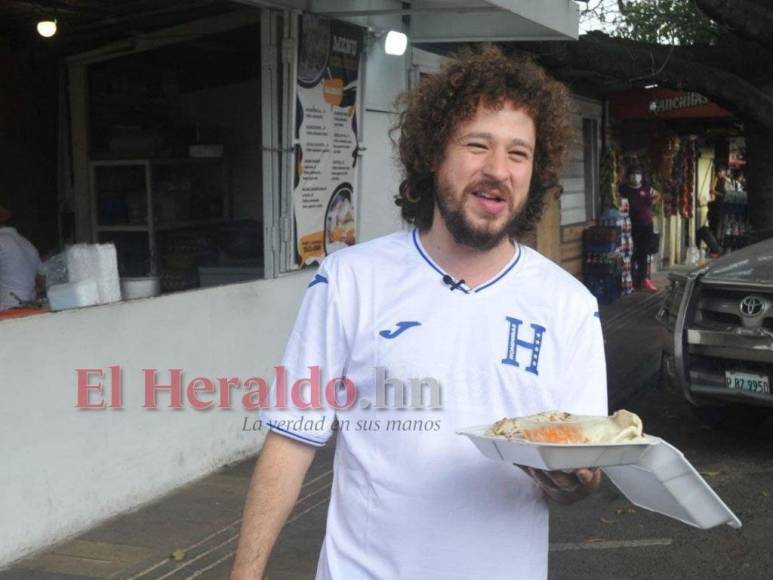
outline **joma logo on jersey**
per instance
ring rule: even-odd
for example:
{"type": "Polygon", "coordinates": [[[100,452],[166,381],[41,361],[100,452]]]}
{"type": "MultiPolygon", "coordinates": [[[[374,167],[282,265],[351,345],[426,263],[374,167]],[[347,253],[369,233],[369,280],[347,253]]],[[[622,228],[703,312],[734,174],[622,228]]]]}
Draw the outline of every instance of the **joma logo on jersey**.
{"type": "Polygon", "coordinates": [[[523,370],[538,375],[538,371],[539,357],[544,333],[546,332],[546,328],[536,324],[530,324],[532,331],[532,338],[531,342],[522,338],[525,333],[521,328],[523,321],[509,316],[505,318],[509,324],[507,353],[506,358],[502,359],[502,364],[518,367],[522,366],[517,362],[516,356],[519,346],[523,350],[527,350],[531,353],[529,365],[523,370]]]}
{"type": "Polygon", "coordinates": [[[397,323],[397,327],[395,331],[385,330],[381,330],[379,333],[380,336],[387,339],[393,339],[399,336],[406,330],[413,327],[420,326],[422,323],[415,321],[402,321],[397,323]]]}

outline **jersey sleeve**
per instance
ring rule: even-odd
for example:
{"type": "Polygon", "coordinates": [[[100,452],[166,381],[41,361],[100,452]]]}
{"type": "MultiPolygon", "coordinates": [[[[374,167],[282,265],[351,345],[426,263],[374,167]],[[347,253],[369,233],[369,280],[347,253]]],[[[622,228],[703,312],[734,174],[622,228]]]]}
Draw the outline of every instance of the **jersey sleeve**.
{"type": "Polygon", "coordinates": [[[343,315],[336,292],[336,281],[325,261],[308,285],[300,310],[288,341],[281,365],[281,371],[277,371],[270,393],[269,408],[263,410],[261,417],[263,425],[277,433],[316,447],[324,446],[332,434],[337,399],[332,399],[334,392],[340,392],[340,378],[345,376],[349,353],[349,345],[344,330],[343,315]],[[330,382],[332,388],[326,388],[330,382]]]}
{"type": "Polygon", "coordinates": [[[603,336],[600,316],[596,299],[585,301],[578,309],[580,313],[578,327],[573,336],[563,365],[563,378],[562,383],[565,387],[563,395],[564,399],[562,409],[576,414],[591,415],[608,415],[607,376],[603,336]]]}

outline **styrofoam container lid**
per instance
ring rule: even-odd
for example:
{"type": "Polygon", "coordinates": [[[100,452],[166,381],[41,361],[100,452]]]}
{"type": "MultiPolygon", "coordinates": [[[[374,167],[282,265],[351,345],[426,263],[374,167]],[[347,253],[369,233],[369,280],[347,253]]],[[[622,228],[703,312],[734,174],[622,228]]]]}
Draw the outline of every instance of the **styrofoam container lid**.
{"type": "Polygon", "coordinates": [[[575,469],[586,467],[600,467],[607,476],[634,505],[678,520],[695,527],[706,529],[725,524],[738,529],[743,524],[700,475],[679,450],[660,438],[646,435],[643,441],[607,444],[546,444],[486,435],[490,425],[467,427],[457,433],[471,439],[482,454],[492,459],[545,470],[575,469]]]}
{"type": "Polygon", "coordinates": [[[613,466],[604,467],[603,471],[625,496],[636,506],[668,516],[698,528],[707,529],[723,524],[727,524],[734,528],[740,528],[742,523],[688,461],[680,451],[661,439],[659,444],[647,448],[635,465],[613,466]]]}

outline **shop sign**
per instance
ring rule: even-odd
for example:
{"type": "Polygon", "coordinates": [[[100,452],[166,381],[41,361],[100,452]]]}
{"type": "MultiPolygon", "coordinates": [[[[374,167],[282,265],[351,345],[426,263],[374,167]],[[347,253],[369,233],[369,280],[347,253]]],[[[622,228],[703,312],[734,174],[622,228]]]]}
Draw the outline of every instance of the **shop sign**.
{"type": "Polygon", "coordinates": [[[326,254],[356,243],[355,208],[356,197],[355,171],[358,160],[357,122],[358,118],[359,67],[364,38],[362,28],[343,22],[326,19],[305,13],[301,19],[297,82],[295,168],[293,202],[296,225],[295,232],[296,263],[300,266],[320,261],[326,254]]]}
{"type": "Polygon", "coordinates": [[[703,105],[709,103],[709,100],[701,94],[694,92],[689,92],[681,95],[656,99],[651,100],[649,106],[650,113],[655,114],[680,110],[703,105]]]}
{"type": "Polygon", "coordinates": [[[668,119],[691,118],[723,118],[733,116],[729,112],[719,106],[700,93],[680,91],[662,88],[651,90],[632,90],[614,94],[610,96],[610,114],[614,117],[620,119],[636,119],[657,118],[668,119]]]}

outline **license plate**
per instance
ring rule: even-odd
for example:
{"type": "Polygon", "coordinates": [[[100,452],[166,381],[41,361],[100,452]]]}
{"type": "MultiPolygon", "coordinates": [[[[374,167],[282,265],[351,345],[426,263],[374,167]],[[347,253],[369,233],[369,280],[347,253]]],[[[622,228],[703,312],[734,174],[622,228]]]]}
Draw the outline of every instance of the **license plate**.
{"type": "Polygon", "coordinates": [[[766,394],[770,394],[770,385],[768,376],[745,372],[729,371],[725,371],[726,384],[729,389],[737,390],[754,393],[766,394]]]}

